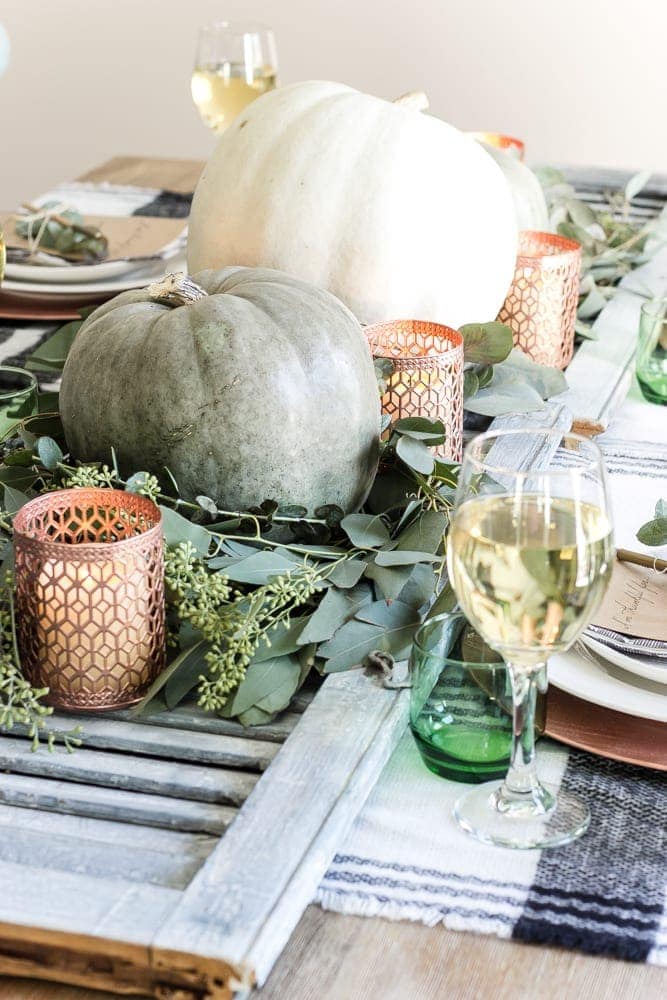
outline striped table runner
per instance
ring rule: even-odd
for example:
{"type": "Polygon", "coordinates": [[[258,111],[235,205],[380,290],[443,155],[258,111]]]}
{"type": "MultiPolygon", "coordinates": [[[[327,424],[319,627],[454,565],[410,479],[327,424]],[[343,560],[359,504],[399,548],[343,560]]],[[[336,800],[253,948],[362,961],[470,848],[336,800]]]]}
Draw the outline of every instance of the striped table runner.
{"type": "MultiPolygon", "coordinates": [[[[543,778],[583,796],[591,807],[592,823],[583,839],[556,850],[517,852],[479,844],[458,830],[451,815],[454,800],[468,787],[433,775],[423,764],[409,732],[398,747],[320,885],[316,899],[324,908],[343,913],[409,920],[500,937],[559,946],[636,961],[667,965],[667,775],[569,750],[545,738],[538,745],[539,768],[543,778]]],[[[667,495],[667,409],[645,403],[635,386],[607,432],[599,438],[610,474],[617,545],[656,554],[636,541],[636,529],[652,516],[656,500],[667,495]]]]}

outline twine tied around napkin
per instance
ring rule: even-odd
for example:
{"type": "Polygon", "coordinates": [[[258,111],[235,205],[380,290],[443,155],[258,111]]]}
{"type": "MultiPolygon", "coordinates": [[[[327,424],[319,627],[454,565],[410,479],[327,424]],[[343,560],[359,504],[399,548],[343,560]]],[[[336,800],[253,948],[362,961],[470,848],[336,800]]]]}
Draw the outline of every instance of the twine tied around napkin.
{"type": "Polygon", "coordinates": [[[59,201],[52,201],[38,207],[26,202],[22,206],[29,214],[16,216],[15,229],[17,235],[27,241],[27,255],[32,258],[40,251],[74,261],[97,262],[105,259],[108,253],[108,241],[99,228],[83,225],[83,218],[78,212],[59,201]]]}

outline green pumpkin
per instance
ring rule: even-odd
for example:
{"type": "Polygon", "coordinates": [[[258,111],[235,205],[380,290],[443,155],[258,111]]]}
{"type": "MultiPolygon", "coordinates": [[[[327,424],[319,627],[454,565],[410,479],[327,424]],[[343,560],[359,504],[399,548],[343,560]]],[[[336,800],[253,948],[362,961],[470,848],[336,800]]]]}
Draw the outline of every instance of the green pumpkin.
{"type": "Polygon", "coordinates": [[[110,462],[112,446],[123,474],[146,469],[164,480],[167,467],[187,500],[203,493],[228,510],[246,509],[268,499],[307,506],[311,512],[321,504],[336,503],[347,512],[357,509],[367,496],[376,470],[379,450],[380,404],[372,360],[360,326],[350,311],[331,294],[274,270],[233,267],[200,272],[191,279],[179,274],[146,289],[123,293],[96,310],[81,327],[69,354],[63,375],[59,405],[68,446],[77,460],[110,462]]]}

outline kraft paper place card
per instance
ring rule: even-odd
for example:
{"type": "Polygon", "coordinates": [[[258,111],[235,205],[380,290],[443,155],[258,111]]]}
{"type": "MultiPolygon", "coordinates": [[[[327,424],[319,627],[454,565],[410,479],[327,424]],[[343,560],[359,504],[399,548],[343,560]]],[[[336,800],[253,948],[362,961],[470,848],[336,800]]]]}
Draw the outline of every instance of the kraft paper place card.
{"type": "MultiPolygon", "coordinates": [[[[185,223],[183,219],[171,219],[159,217],[138,216],[124,217],[98,216],[85,216],[82,224],[100,229],[108,242],[108,254],[105,260],[110,261],[122,259],[140,259],[160,255],[165,247],[185,233],[185,223]]],[[[15,234],[15,225],[16,213],[0,212],[0,227],[3,231],[7,247],[28,248],[28,242],[15,234]]]]}
{"type": "Polygon", "coordinates": [[[667,574],[615,559],[611,581],[600,608],[594,618],[593,624],[634,637],[667,641],[667,574]]]}

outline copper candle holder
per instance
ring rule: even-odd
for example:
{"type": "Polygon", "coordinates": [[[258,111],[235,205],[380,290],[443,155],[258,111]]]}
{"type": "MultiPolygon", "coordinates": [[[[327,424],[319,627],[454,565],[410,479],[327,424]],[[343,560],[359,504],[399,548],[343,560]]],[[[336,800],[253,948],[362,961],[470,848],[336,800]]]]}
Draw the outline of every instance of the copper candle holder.
{"type": "Polygon", "coordinates": [[[442,421],[446,434],[445,443],[435,450],[439,456],[455,462],[460,461],[462,454],[463,404],[463,337],[458,331],[438,323],[414,320],[398,320],[365,327],[365,332],[373,357],[392,360],[393,370],[382,398],[382,411],[394,420],[418,416],[442,421]]]}
{"type": "Polygon", "coordinates": [[[477,140],[491,146],[502,150],[522,161],[524,160],[525,150],[525,145],[523,141],[515,137],[495,132],[474,131],[467,133],[477,140]]]}
{"type": "Polygon", "coordinates": [[[563,369],[568,365],[573,356],[576,316],[579,294],[581,259],[581,247],[578,242],[548,232],[524,231],[519,234],[519,249],[513,282],[497,319],[511,327],[514,335],[514,344],[535,361],[541,364],[563,369]]]}
{"type": "Polygon", "coordinates": [[[41,496],[24,505],[14,519],[17,639],[23,672],[32,685],[49,688],[48,704],[62,709],[98,711],[126,707],[140,700],[165,665],[165,617],[161,512],[150,500],[130,493],[104,489],[69,489],[41,496]]]}

